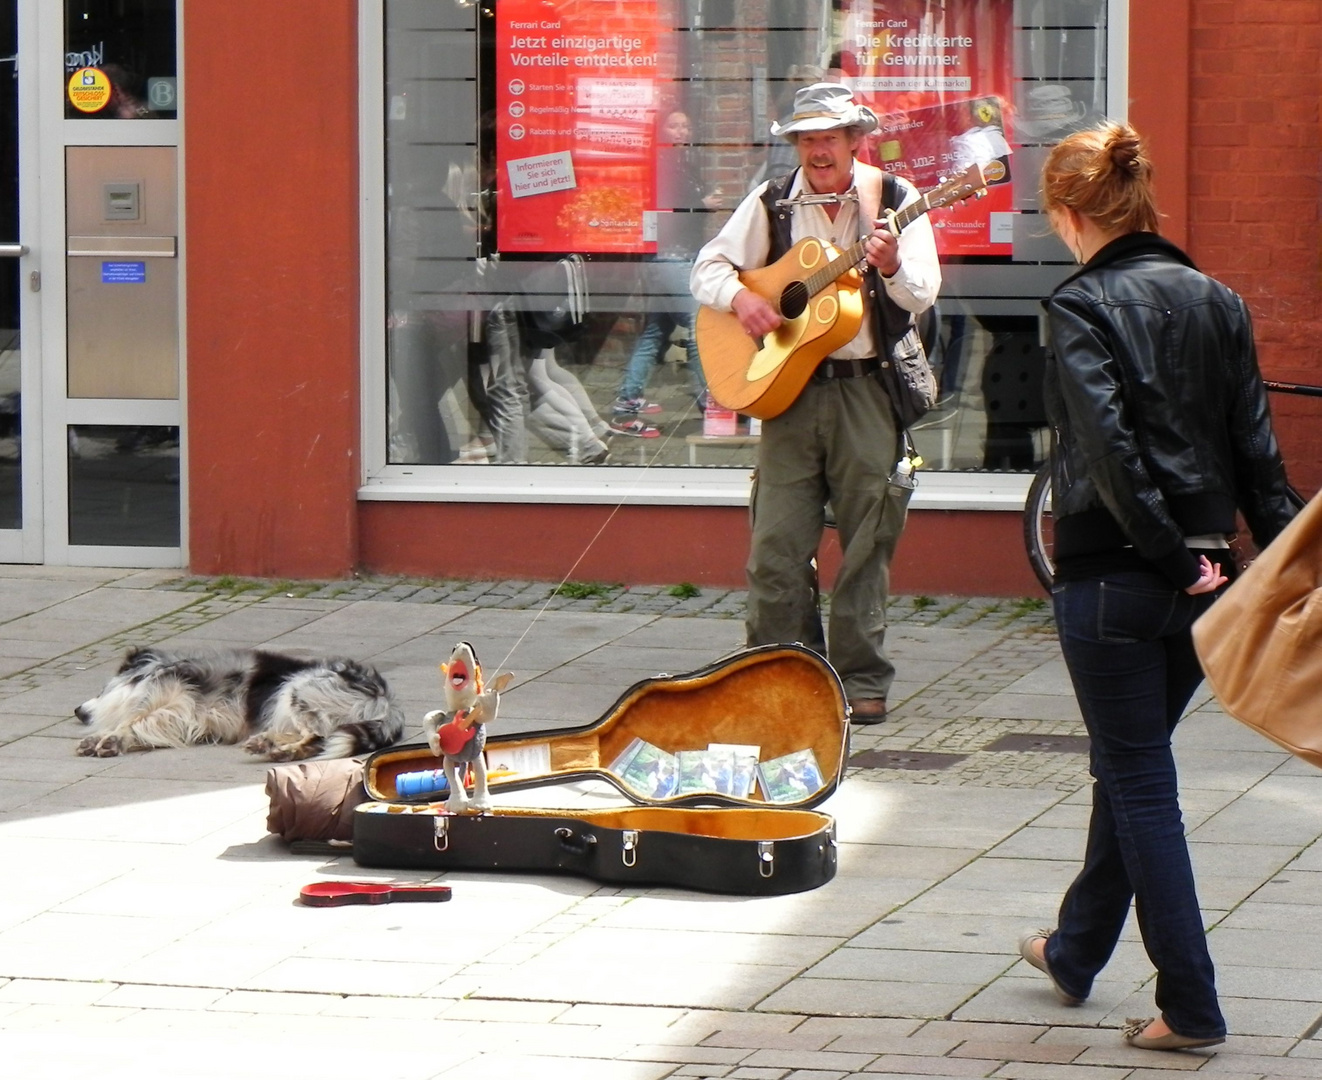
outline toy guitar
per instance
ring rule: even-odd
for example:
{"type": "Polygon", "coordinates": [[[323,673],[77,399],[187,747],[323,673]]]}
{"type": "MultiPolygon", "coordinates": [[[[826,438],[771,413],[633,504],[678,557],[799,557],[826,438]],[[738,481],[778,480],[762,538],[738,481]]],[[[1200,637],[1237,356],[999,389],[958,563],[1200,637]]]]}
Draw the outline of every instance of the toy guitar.
{"type": "Polygon", "coordinates": [[[447,808],[450,813],[479,813],[490,809],[485,756],[486,725],[496,720],[500,694],[515,677],[506,671],[486,682],[471,643],[460,641],[454,648],[448,661],[440,665],[445,681],[444,689],[447,708],[426,713],[423,722],[432,728],[427,741],[433,754],[443,758],[443,769],[449,793],[447,808]],[[461,771],[472,770],[474,793],[471,799],[467,796],[461,771]]]}
{"type": "MultiPolygon", "coordinates": [[[[802,239],[773,264],[739,273],[740,282],[775,306],[785,321],[772,333],[755,340],[747,334],[734,313],[702,306],[695,323],[700,361],[712,396],[723,407],[766,420],[780,414],[797,398],[819,362],[857,335],[863,316],[861,289],[863,279],[856,266],[865,259],[864,237],[842,253],[816,237],[802,239]]],[[[904,227],[931,210],[985,195],[987,186],[1005,179],[1006,171],[1002,162],[994,161],[986,165],[971,165],[962,175],[924,193],[918,201],[889,215],[889,228],[897,235],[904,227]]]]}
{"type": "Polygon", "coordinates": [[[320,907],[356,904],[379,904],[395,902],[443,902],[451,899],[451,886],[406,886],[364,882],[334,882],[316,882],[300,889],[300,898],[303,905],[320,907]]]}

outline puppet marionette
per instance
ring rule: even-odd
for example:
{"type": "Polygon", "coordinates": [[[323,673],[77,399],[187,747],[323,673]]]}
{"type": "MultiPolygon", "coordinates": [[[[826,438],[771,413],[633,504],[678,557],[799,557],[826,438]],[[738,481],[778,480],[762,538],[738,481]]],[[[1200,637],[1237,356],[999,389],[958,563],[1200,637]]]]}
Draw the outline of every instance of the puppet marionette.
{"type": "Polygon", "coordinates": [[[513,679],[513,673],[502,673],[484,685],[474,648],[462,640],[454,648],[448,661],[439,666],[444,677],[445,709],[429,712],[423,719],[432,729],[427,737],[432,753],[443,758],[443,766],[450,792],[446,809],[452,813],[480,812],[490,809],[484,753],[486,725],[496,719],[500,693],[513,679]],[[466,794],[463,773],[470,764],[473,772],[474,790],[471,800],[466,794]]]}

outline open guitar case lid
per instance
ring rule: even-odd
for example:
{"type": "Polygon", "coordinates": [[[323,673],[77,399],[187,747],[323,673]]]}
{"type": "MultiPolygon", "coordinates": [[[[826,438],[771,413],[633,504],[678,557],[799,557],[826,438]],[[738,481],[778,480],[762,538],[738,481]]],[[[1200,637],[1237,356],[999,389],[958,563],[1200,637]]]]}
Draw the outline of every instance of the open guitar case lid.
{"type": "Polygon", "coordinates": [[[364,783],[369,800],[354,810],[354,858],[361,866],[571,872],[614,883],[663,884],[725,893],[771,895],[812,889],[835,876],[835,820],[812,809],[830,796],[843,779],[850,732],[845,694],[835,670],[819,654],[795,644],[746,649],[686,675],[653,677],[632,685],[595,723],[502,735],[498,720],[487,732],[488,783],[493,809],[483,814],[449,814],[444,795],[401,796],[395,782],[407,774],[441,767],[425,742],[378,750],[366,762],[364,783]],[[746,796],[703,791],[653,797],[613,772],[637,739],[669,754],[707,749],[710,744],[757,746],[759,768],[756,787],[746,796]],[[634,805],[602,809],[502,807],[501,794],[585,780],[603,781],[634,805]],[[777,763],[801,763],[809,750],[814,768],[784,772],[777,763]]]}

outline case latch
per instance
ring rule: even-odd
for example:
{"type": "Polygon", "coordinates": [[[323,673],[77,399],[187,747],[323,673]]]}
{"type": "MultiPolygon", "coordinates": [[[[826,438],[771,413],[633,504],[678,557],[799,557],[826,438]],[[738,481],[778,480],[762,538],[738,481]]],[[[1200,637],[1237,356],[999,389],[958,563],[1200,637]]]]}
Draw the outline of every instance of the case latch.
{"type": "Polygon", "coordinates": [[[448,848],[448,827],[449,819],[445,816],[437,815],[434,819],[434,835],[433,842],[435,850],[439,852],[445,852],[448,848]]]}
{"type": "Polygon", "coordinates": [[[633,867],[636,863],[636,858],[639,833],[635,830],[625,830],[622,835],[622,862],[627,867],[633,867]]]}
{"type": "Polygon", "coordinates": [[[771,878],[774,874],[774,841],[758,841],[759,874],[764,878],[771,878]]]}

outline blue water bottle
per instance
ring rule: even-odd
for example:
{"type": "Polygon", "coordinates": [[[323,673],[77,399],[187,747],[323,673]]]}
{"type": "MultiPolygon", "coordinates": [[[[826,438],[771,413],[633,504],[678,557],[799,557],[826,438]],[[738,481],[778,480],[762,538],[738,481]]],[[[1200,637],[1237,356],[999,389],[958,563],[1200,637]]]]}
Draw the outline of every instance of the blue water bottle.
{"type": "Polygon", "coordinates": [[[448,794],[449,786],[442,768],[398,774],[395,780],[396,796],[403,798],[448,794]]]}

